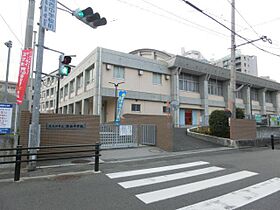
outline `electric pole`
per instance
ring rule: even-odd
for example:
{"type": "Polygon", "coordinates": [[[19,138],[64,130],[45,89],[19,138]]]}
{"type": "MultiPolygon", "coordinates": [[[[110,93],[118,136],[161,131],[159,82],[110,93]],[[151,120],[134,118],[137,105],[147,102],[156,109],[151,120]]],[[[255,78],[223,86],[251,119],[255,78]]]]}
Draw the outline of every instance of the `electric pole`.
{"type": "Polygon", "coordinates": [[[235,90],[236,88],[236,74],[235,55],[236,46],[235,39],[235,0],[232,0],[231,17],[232,21],[231,19],[231,62],[230,81],[230,91],[228,103],[228,107],[232,114],[231,116],[234,120],[236,117],[236,106],[235,102],[236,94],[235,90]]]}

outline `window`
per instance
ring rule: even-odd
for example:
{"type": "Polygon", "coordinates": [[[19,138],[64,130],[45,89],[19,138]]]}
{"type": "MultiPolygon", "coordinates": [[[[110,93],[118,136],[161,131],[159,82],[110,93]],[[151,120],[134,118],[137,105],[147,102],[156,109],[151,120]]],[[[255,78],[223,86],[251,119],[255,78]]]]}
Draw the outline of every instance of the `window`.
{"type": "Polygon", "coordinates": [[[81,75],[78,75],[77,80],[77,89],[82,88],[83,84],[83,74],[79,74],[81,75]]]}
{"type": "Polygon", "coordinates": [[[117,79],[124,79],[125,77],[125,72],[124,67],[118,66],[114,66],[113,77],[117,79]]]}
{"type": "Polygon", "coordinates": [[[194,92],[199,92],[199,77],[194,75],[191,75],[183,73],[181,75],[180,73],[179,80],[179,89],[182,90],[194,92]]]}
{"type": "Polygon", "coordinates": [[[52,99],[50,102],[50,108],[53,108],[54,106],[54,101],[52,99]]]}
{"type": "Polygon", "coordinates": [[[163,107],[163,113],[170,113],[170,107],[164,106],[163,107]]]}
{"type": "Polygon", "coordinates": [[[153,84],[157,85],[161,85],[162,83],[162,75],[158,73],[153,73],[153,84]]]}
{"type": "MultiPolygon", "coordinates": [[[[236,92],[236,98],[242,99],[242,87],[240,90],[236,92]]],[[[237,83],[236,88],[237,89],[242,85],[238,85],[237,83]]]]}
{"type": "Polygon", "coordinates": [[[50,89],[46,90],[46,97],[49,97],[49,90],[50,89]]]}
{"type": "Polygon", "coordinates": [[[49,108],[49,101],[46,101],[46,108],[49,108]]]}
{"type": "Polygon", "coordinates": [[[258,101],[258,90],[256,89],[251,89],[251,100],[258,101]]]}
{"type": "Polygon", "coordinates": [[[94,66],[94,64],[92,65],[87,69],[85,71],[85,83],[88,84],[92,81],[92,74],[94,66]]]}
{"type": "Polygon", "coordinates": [[[63,97],[63,88],[61,88],[60,91],[60,96],[59,94],[61,100],[63,97]]]}
{"type": "Polygon", "coordinates": [[[51,94],[52,97],[54,94],[54,88],[51,88],[51,92],[50,90],[51,94]]]}
{"type": "Polygon", "coordinates": [[[74,78],[71,82],[70,80],[70,93],[74,92],[74,78]]]}
{"type": "Polygon", "coordinates": [[[268,91],[265,93],[265,98],[267,103],[272,103],[272,93],[268,91]]]}
{"type": "Polygon", "coordinates": [[[131,111],[140,112],[141,110],[141,105],[139,104],[132,104],[131,107],[131,111]]]}
{"type": "Polygon", "coordinates": [[[219,81],[213,79],[210,79],[208,82],[208,94],[213,95],[222,96],[222,83],[223,82],[219,81]]]}
{"type": "Polygon", "coordinates": [[[67,96],[68,94],[68,85],[69,84],[65,85],[64,90],[64,96],[67,96]]]}

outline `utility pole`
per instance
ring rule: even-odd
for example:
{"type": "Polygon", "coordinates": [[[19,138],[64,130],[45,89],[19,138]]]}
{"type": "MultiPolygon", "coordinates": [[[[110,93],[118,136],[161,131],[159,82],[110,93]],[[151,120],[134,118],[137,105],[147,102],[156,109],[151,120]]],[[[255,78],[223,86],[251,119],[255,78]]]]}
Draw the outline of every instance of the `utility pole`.
{"type": "Polygon", "coordinates": [[[235,55],[236,46],[235,39],[235,0],[232,0],[231,17],[232,21],[231,19],[231,62],[230,81],[230,91],[228,103],[228,107],[232,114],[231,116],[234,120],[236,117],[236,106],[235,102],[236,94],[235,90],[236,88],[236,74],[235,55]]]}
{"type": "Polygon", "coordinates": [[[4,98],[4,102],[8,102],[8,82],[9,72],[10,56],[10,51],[12,47],[12,41],[9,41],[4,43],[8,48],[8,52],[7,65],[6,76],[5,87],[4,98]]]}
{"type": "MultiPolygon", "coordinates": [[[[40,130],[39,123],[39,113],[40,99],[41,81],[43,61],[44,42],[45,34],[45,30],[40,23],[39,27],[38,44],[37,50],[36,69],[35,79],[34,90],[33,107],[32,112],[31,133],[31,137],[29,141],[29,145],[30,147],[34,147],[38,146],[39,138],[40,138],[39,133],[39,128],[40,130]]],[[[36,168],[36,161],[32,161],[34,162],[29,162],[29,170],[35,170],[36,168]]],[[[37,153],[37,149],[33,149],[29,151],[32,153],[37,153]]],[[[41,24],[42,14],[42,8],[40,11],[40,22],[41,24]]],[[[36,155],[32,156],[31,155],[31,159],[36,159],[36,155]]]]}
{"type": "Polygon", "coordinates": [[[29,104],[28,102],[29,108],[30,113],[32,110],[32,102],[33,88],[34,84],[33,86],[33,74],[34,68],[35,54],[36,38],[37,31],[33,31],[33,52],[32,61],[32,65],[30,73],[29,82],[29,94],[28,98],[29,104]]]}

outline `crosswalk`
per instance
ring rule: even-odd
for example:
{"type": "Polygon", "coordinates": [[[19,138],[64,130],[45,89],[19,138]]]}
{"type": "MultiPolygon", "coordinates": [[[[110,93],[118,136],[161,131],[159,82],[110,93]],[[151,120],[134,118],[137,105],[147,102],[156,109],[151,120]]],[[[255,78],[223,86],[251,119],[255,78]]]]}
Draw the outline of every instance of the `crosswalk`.
{"type": "MultiPolygon", "coordinates": [[[[109,178],[117,180],[118,184],[125,189],[130,189],[141,188],[141,193],[135,193],[135,196],[145,204],[150,204],[166,200],[174,199],[180,196],[191,196],[192,193],[199,192],[206,189],[223,186],[230,183],[237,181],[245,180],[254,177],[258,175],[258,173],[245,170],[234,172],[228,172],[226,168],[211,166],[210,162],[200,161],[187,163],[135,170],[110,173],[106,174],[109,178]],[[151,191],[151,186],[156,186],[162,183],[169,183],[167,187],[156,189],[151,191]],[[191,178],[198,178],[194,181],[185,183],[191,178]],[[183,180],[183,183],[178,185],[180,180],[183,180]],[[147,185],[148,187],[147,191],[144,190],[147,185]],[[205,177],[202,181],[200,177],[205,177]],[[175,182],[173,187],[173,181],[175,182]],[[162,175],[157,175],[159,173],[162,175]],[[209,177],[205,179],[208,175],[209,177]]],[[[199,210],[204,209],[208,210],[227,209],[236,209],[277,192],[280,191],[280,178],[276,177],[271,179],[260,182],[250,186],[230,192],[226,194],[196,203],[180,207],[179,210],[199,210]]]]}

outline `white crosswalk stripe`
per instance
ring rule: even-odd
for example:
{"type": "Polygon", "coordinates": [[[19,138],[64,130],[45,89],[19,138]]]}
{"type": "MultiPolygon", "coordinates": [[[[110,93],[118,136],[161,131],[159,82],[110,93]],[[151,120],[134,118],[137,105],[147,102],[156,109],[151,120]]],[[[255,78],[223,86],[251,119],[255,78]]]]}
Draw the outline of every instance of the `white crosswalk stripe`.
{"type": "MultiPolygon", "coordinates": [[[[120,178],[124,179],[128,177],[141,176],[145,178],[139,178],[127,181],[118,182],[119,185],[126,189],[133,188],[141,188],[142,193],[134,195],[145,204],[149,204],[181,196],[187,196],[188,194],[223,185],[249,178],[257,175],[258,173],[244,170],[228,174],[224,168],[213,166],[206,166],[211,163],[203,161],[194,162],[143,169],[119,172],[106,174],[109,178],[114,179],[120,178]],[[172,181],[185,179],[201,175],[205,175],[200,178],[202,178],[209,174],[210,177],[202,180],[179,185],[177,181],[175,186],[172,187],[172,181]],[[158,190],[158,186],[157,184],[169,182],[168,187],[158,190]],[[150,177],[154,173],[166,173],[168,174],[150,177]],[[145,192],[145,186],[150,186],[148,192],[145,192]],[[172,173],[172,170],[180,170],[182,172],[172,173]],[[216,172],[220,172],[219,176],[214,177],[216,172]],[[202,167],[198,169],[191,169],[191,167],[202,167]],[[155,187],[157,189],[153,191],[150,190],[155,187]],[[225,175],[220,175],[224,173],[225,175]]],[[[270,195],[279,191],[280,191],[280,178],[276,177],[253,185],[245,188],[222,195],[218,197],[214,197],[208,200],[202,201],[177,209],[178,210],[221,210],[236,209],[270,195]]],[[[182,200],[184,197],[180,197],[182,200]]]]}
{"type": "Polygon", "coordinates": [[[123,182],[121,182],[118,184],[125,188],[130,188],[148,185],[165,182],[168,181],[176,180],[190,177],[204,174],[224,170],[223,168],[217,167],[213,166],[215,167],[209,167],[201,169],[194,170],[178,173],[161,176],[153,177],[142,179],[135,180],[123,182]]]}
{"type": "Polygon", "coordinates": [[[278,191],[280,191],[280,179],[278,178],[274,178],[264,182],[236,191],[229,193],[225,195],[208,200],[189,206],[178,209],[179,210],[202,210],[200,209],[207,210],[227,210],[239,208],[245,205],[257,200],[265,197],[278,191]]]}
{"type": "Polygon", "coordinates": [[[218,177],[201,181],[196,182],[188,184],[181,185],[174,187],[164,189],[136,195],[136,196],[146,204],[156,202],[158,201],[183,195],[198,191],[212,187],[217,186],[235,181],[239,180],[256,175],[258,174],[253,172],[247,171],[240,171],[242,172],[238,172],[218,177]]]}
{"type": "Polygon", "coordinates": [[[112,179],[116,178],[127,177],[131,176],[147,174],[161,172],[166,171],[179,169],[192,167],[197,166],[199,166],[209,164],[208,162],[202,161],[199,161],[195,162],[188,163],[182,164],[180,164],[168,166],[159,167],[146,169],[139,170],[135,170],[122,172],[110,173],[106,175],[112,179]]]}

